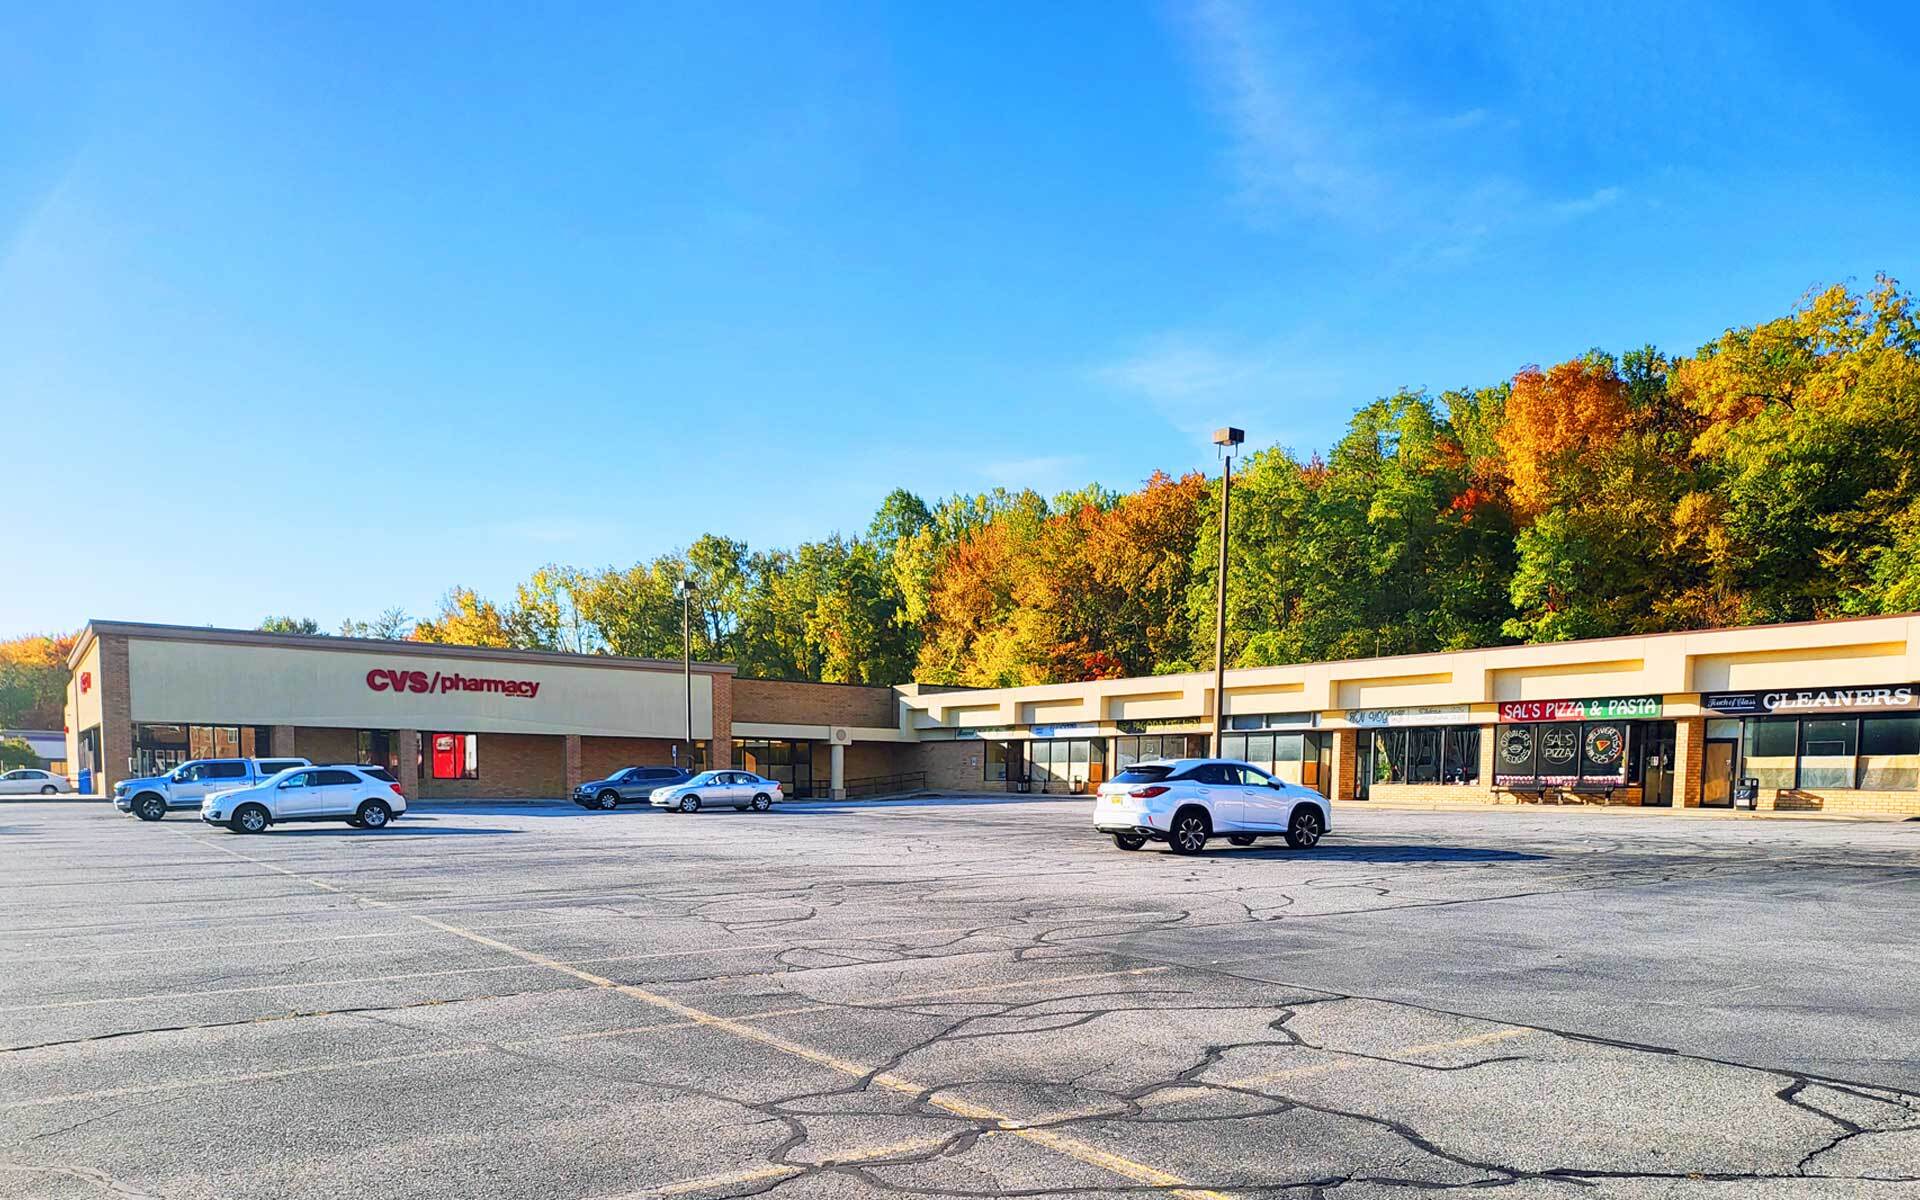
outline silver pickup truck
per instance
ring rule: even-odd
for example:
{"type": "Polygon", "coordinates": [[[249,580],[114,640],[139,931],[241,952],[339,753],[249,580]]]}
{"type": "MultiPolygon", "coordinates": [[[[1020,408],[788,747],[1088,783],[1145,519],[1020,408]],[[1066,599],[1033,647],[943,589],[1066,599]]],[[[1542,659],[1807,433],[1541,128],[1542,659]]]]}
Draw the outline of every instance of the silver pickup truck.
{"type": "Polygon", "coordinates": [[[262,759],[238,758],[218,758],[191,760],[160,776],[129,779],[115,784],[113,798],[116,808],[123,813],[131,812],[143,820],[159,821],[171,810],[199,809],[203,798],[209,793],[251,787],[287,769],[311,765],[308,759],[288,756],[262,759]]]}

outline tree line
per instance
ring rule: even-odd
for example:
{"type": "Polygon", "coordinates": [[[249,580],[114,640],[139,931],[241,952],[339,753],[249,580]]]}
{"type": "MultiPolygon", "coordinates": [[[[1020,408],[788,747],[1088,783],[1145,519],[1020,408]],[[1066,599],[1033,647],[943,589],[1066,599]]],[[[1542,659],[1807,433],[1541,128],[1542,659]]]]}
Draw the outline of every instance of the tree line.
{"type": "MultiPolygon", "coordinates": [[[[1599,350],[1484,387],[1403,391],[1363,406],[1325,456],[1272,447],[1248,455],[1237,472],[1229,540],[1228,662],[1260,665],[1920,609],[1920,332],[1910,295],[1884,276],[1862,292],[1831,286],[1777,319],[1730,330],[1686,357],[1647,346],[1617,356],[1599,350]]],[[[647,563],[597,570],[543,566],[500,605],[461,587],[412,634],[425,640],[675,657],[681,648],[680,584],[692,582],[693,652],[763,676],[851,682],[922,682],[996,686],[1199,669],[1211,664],[1219,481],[1157,474],[1130,493],[1094,486],[1052,497],[1002,490],[928,503],[905,489],[889,495],[864,531],[772,551],[714,535],[647,563]]]]}
{"type": "MultiPolygon", "coordinates": [[[[1236,471],[1229,543],[1227,651],[1230,665],[1273,664],[1920,609],[1920,331],[1909,292],[1883,277],[1864,290],[1828,287],[1776,319],[1730,330],[1686,357],[1646,346],[1617,356],[1600,350],[1482,387],[1403,391],[1363,406],[1324,456],[1274,447],[1248,454],[1236,471]]],[[[499,600],[456,586],[433,615],[414,621],[399,609],[341,627],[342,635],[668,658],[682,653],[682,584],[691,583],[692,653],[764,677],[867,683],[919,682],[997,686],[1200,669],[1211,665],[1219,480],[1157,474],[1131,492],[1093,486],[1051,497],[1002,489],[930,502],[902,488],[888,495],[864,530],[771,550],[713,534],[647,562],[593,569],[547,564],[499,600]]],[[[19,693],[13,647],[0,644],[0,700],[19,693]]],[[[318,634],[311,619],[274,617],[261,627],[318,634]]],[[[42,694],[56,724],[64,671],[42,694]]]]}

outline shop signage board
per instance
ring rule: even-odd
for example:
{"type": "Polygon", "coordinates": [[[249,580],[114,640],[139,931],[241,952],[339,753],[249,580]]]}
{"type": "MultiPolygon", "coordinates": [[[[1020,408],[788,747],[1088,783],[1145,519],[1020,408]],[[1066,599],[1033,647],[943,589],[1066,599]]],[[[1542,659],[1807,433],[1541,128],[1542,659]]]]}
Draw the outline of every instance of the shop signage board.
{"type": "Polygon", "coordinates": [[[1663,713],[1663,701],[1658,695],[1614,698],[1504,702],[1499,705],[1499,721],[1503,723],[1525,723],[1548,721],[1582,721],[1616,719],[1657,718],[1663,713]]]}
{"type": "Polygon", "coordinates": [[[1865,687],[1831,687],[1761,691],[1707,693],[1702,696],[1702,707],[1717,714],[1735,716],[1858,711],[1912,711],[1920,708],[1920,685],[1905,684],[1865,687]]]}
{"type": "Polygon", "coordinates": [[[1475,719],[1469,705],[1448,705],[1385,709],[1362,709],[1348,710],[1345,717],[1349,725],[1356,728],[1380,728],[1473,723],[1475,719]]]}
{"type": "Polygon", "coordinates": [[[1139,734],[1162,731],[1175,732],[1208,732],[1212,727],[1205,722],[1194,718],[1175,717],[1171,718],[1125,719],[1114,722],[1117,731],[1123,734],[1139,734]]]}
{"type": "Polygon", "coordinates": [[[1033,738],[1078,738],[1102,736],[1100,729],[1093,725],[1035,725],[1029,730],[1033,738]]]}

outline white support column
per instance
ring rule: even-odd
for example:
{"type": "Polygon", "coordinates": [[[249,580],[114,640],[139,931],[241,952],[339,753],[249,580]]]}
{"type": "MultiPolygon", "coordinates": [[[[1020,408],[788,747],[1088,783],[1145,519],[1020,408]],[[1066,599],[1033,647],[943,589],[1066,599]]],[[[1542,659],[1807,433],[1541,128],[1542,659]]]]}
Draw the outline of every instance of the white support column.
{"type": "Polygon", "coordinates": [[[830,797],[835,800],[846,799],[846,793],[844,772],[845,748],[842,744],[835,743],[830,746],[830,797]]]}

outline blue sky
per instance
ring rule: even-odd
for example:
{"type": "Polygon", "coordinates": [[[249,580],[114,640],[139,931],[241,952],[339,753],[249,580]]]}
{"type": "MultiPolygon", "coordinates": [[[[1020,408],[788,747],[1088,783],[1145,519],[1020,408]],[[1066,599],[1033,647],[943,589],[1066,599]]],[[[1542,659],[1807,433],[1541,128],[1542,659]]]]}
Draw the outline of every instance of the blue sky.
{"type": "Polygon", "coordinates": [[[1589,4],[1265,6],[1213,0],[1191,4],[459,6],[0,6],[0,406],[13,543],[0,569],[0,634],[75,627],[90,616],[247,626],[273,611],[313,616],[327,626],[398,604],[421,616],[456,582],[499,596],[540,563],[630,564],[714,531],[768,546],[859,528],[896,483],[928,495],[1016,486],[1134,485],[1156,468],[1212,467],[1204,430],[1232,421],[1255,443],[1324,448],[1357,405],[1401,387],[1482,384],[1592,347],[1691,349],[1728,326],[1783,313],[1809,286],[1888,273],[1920,280],[1920,134],[1911,118],[1919,22],[1910,6],[1589,4]]]}

